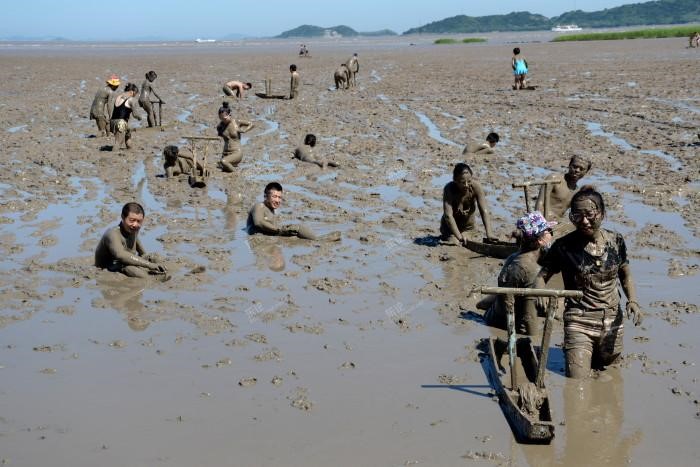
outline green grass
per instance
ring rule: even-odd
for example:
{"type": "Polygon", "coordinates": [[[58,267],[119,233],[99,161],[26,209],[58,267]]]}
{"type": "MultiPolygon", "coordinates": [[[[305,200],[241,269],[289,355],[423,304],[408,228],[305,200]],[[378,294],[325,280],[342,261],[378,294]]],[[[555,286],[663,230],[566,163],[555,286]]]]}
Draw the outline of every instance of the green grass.
{"type": "Polygon", "coordinates": [[[465,38],[460,41],[453,38],[441,38],[435,40],[433,44],[446,44],[467,43],[472,43],[487,42],[487,40],[483,38],[465,38]]]}
{"type": "Polygon", "coordinates": [[[636,30],[617,32],[608,32],[564,35],[555,37],[552,42],[573,41],[609,40],[636,39],[642,38],[647,39],[656,38],[687,37],[695,31],[700,31],[700,25],[686,26],[667,28],[657,28],[636,30]]]}

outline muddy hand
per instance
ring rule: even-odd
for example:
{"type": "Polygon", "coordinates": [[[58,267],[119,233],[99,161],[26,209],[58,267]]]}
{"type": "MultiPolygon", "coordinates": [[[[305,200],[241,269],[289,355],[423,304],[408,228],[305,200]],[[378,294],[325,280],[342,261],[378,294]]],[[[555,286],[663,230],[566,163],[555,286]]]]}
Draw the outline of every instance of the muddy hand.
{"type": "Polygon", "coordinates": [[[639,306],[636,302],[632,301],[633,302],[628,302],[626,309],[627,313],[627,318],[632,320],[635,326],[641,325],[643,320],[643,313],[639,306]]]}

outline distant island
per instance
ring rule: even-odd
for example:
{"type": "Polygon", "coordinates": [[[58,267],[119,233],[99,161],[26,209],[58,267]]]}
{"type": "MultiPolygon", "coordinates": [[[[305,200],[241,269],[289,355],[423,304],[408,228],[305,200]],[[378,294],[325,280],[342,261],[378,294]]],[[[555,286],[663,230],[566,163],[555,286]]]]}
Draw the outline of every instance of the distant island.
{"type": "Polygon", "coordinates": [[[700,22],[700,0],[657,0],[648,2],[626,5],[594,12],[586,12],[579,10],[567,12],[559,16],[551,18],[527,12],[514,12],[504,15],[496,15],[477,17],[458,15],[405,31],[403,35],[427,33],[433,34],[450,33],[477,33],[497,31],[517,31],[546,30],[561,24],[574,24],[586,28],[595,28],[646,25],[679,24],[700,22]]]}
{"type": "Polygon", "coordinates": [[[388,29],[384,29],[379,31],[367,32],[358,32],[350,27],[342,25],[331,27],[322,27],[310,25],[303,25],[291,30],[286,31],[275,37],[276,38],[311,38],[326,37],[330,38],[335,37],[379,36],[397,35],[397,33],[388,29]]]}

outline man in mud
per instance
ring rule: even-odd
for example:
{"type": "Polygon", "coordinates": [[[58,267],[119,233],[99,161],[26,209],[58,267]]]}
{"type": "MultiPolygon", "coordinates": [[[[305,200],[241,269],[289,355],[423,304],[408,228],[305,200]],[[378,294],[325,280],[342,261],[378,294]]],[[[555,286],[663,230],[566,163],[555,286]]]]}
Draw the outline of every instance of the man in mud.
{"type": "Polygon", "coordinates": [[[297,66],[293,63],[289,68],[291,77],[290,78],[290,94],[289,99],[295,99],[297,96],[298,98],[300,77],[297,71],[297,66]]]}
{"type": "Polygon", "coordinates": [[[132,83],[127,83],[124,92],[116,97],[114,103],[114,107],[110,122],[110,129],[115,136],[115,145],[119,150],[124,144],[127,149],[131,148],[130,140],[131,136],[131,132],[128,125],[128,120],[132,114],[138,121],[143,119],[136,111],[137,101],[136,97],[139,93],[137,86],[132,83]]]}
{"type": "Polygon", "coordinates": [[[547,181],[561,181],[557,184],[549,184],[541,186],[536,203],[535,210],[542,212],[546,219],[557,221],[561,221],[564,217],[569,206],[572,198],[577,189],[577,184],[589,171],[591,167],[591,162],[582,156],[578,155],[574,155],[570,160],[567,172],[563,176],[559,175],[551,175],[546,178],[547,181]],[[546,196],[549,196],[548,207],[547,212],[544,212],[544,201],[546,196]]]}
{"type": "Polygon", "coordinates": [[[316,136],[312,134],[306,134],[303,145],[296,148],[294,152],[294,157],[300,161],[313,163],[324,169],[328,166],[334,167],[338,167],[337,163],[332,161],[328,161],[323,157],[318,157],[314,154],[313,150],[316,144],[316,136]]]}
{"type": "Polygon", "coordinates": [[[231,97],[244,98],[244,91],[252,89],[252,83],[248,82],[243,82],[236,80],[232,80],[224,83],[223,90],[224,94],[231,97]]]}
{"type": "Polygon", "coordinates": [[[493,149],[500,140],[499,134],[492,132],[488,134],[485,143],[480,143],[472,142],[467,145],[464,149],[462,154],[465,155],[473,154],[478,155],[494,154],[495,152],[493,149]]]}
{"type": "Polygon", "coordinates": [[[475,229],[475,212],[478,207],[485,230],[485,235],[488,240],[497,240],[492,234],[490,222],[490,214],[483,189],[478,181],[472,178],[472,169],[465,163],[457,163],[453,171],[453,180],[445,185],[443,192],[443,213],[440,226],[441,238],[445,243],[466,245],[467,233],[475,229]]]}
{"type": "Polygon", "coordinates": [[[156,72],[152,70],[146,73],[145,78],[146,78],[143,82],[141,92],[139,96],[139,105],[143,108],[147,115],[148,127],[155,127],[155,113],[152,104],[157,102],[161,105],[166,104],[158,95],[153,87],[153,82],[157,77],[156,72]],[[151,94],[158,100],[151,102],[151,94]]]}
{"type": "Polygon", "coordinates": [[[304,239],[332,241],[339,241],[341,236],[340,232],[333,232],[323,236],[318,236],[309,228],[304,225],[292,225],[280,226],[276,211],[281,205],[283,197],[283,187],[277,182],[271,182],[266,185],[264,192],[264,201],[261,203],[256,203],[249,211],[247,222],[247,230],[250,235],[260,234],[272,236],[293,236],[304,239]]]}
{"type": "MultiPolygon", "coordinates": [[[[194,157],[180,153],[178,146],[170,145],[163,148],[164,166],[166,179],[180,175],[187,175],[191,174],[194,163],[194,157]]],[[[198,170],[203,170],[202,166],[198,161],[197,166],[198,170]]]]}
{"type": "Polygon", "coordinates": [[[145,278],[151,275],[156,275],[162,280],[168,280],[167,270],[165,266],[156,262],[154,256],[146,255],[143,247],[137,237],[144,220],[145,213],[143,207],[139,203],[131,202],[125,204],[122,209],[120,224],[107,230],[98,244],[95,253],[95,265],[99,268],[108,270],[112,272],[119,272],[130,277],[145,278]]]}
{"type": "Polygon", "coordinates": [[[346,66],[348,70],[348,87],[356,87],[356,76],[359,71],[359,67],[358,54],[354,53],[352,57],[346,62],[346,66]]]}
{"type": "Polygon", "coordinates": [[[90,113],[90,119],[96,121],[97,127],[101,137],[110,135],[109,121],[111,116],[115,93],[120,84],[119,76],[113,75],[106,81],[106,86],[97,92],[92,103],[90,113]]]}
{"type": "Polygon", "coordinates": [[[349,85],[350,73],[346,65],[347,64],[342,64],[334,71],[334,79],[336,90],[343,89],[348,89],[349,85]]]}

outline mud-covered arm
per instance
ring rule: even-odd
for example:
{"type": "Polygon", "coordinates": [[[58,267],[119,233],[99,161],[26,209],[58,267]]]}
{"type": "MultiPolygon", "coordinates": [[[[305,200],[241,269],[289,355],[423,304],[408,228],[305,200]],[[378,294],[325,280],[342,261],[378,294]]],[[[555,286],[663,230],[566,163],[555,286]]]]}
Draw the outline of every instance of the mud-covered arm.
{"type": "Polygon", "coordinates": [[[452,203],[452,199],[453,194],[449,192],[448,188],[445,188],[443,194],[443,215],[448,225],[451,232],[459,241],[463,241],[463,238],[454,218],[452,203]]]}
{"type": "MultiPolygon", "coordinates": [[[[124,247],[118,230],[112,230],[107,237],[107,247],[112,256],[118,261],[123,264],[128,265],[140,266],[149,269],[156,269],[157,265],[129,251],[124,247]]],[[[138,253],[139,250],[144,251],[137,239],[136,248],[138,253]]]]}
{"type": "Polygon", "coordinates": [[[252,218],[253,224],[257,230],[258,230],[262,233],[269,235],[278,235],[281,233],[281,229],[278,227],[274,221],[266,218],[266,210],[263,204],[257,204],[254,208],[252,214],[252,218]]]}
{"type": "Polygon", "coordinates": [[[127,105],[132,111],[132,115],[138,120],[143,120],[142,115],[139,114],[137,110],[140,106],[139,107],[138,102],[136,96],[128,98],[126,106],[127,105]]]}
{"type": "Polygon", "coordinates": [[[472,182],[474,191],[476,198],[478,208],[481,216],[485,231],[485,236],[489,239],[495,238],[492,234],[490,217],[490,213],[485,195],[481,185],[475,182],[472,182]]]}
{"type": "Polygon", "coordinates": [[[254,126],[253,122],[244,120],[237,120],[236,122],[240,133],[244,133],[247,132],[253,128],[254,126]]]}
{"type": "Polygon", "coordinates": [[[159,102],[163,103],[162,99],[161,98],[157,93],[154,87],[152,86],[150,87],[151,91],[151,92],[159,102]]]}
{"type": "Polygon", "coordinates": [[[637,325],[641,324],[643,319],[643,313],[637,301],[636,288],[633,280],[629,263],[626,263],[619,267],[618,275],[622,289],[628,301],[626,311],[627,309],[627,317],[633,320],[634,324],[637,325]]]}

